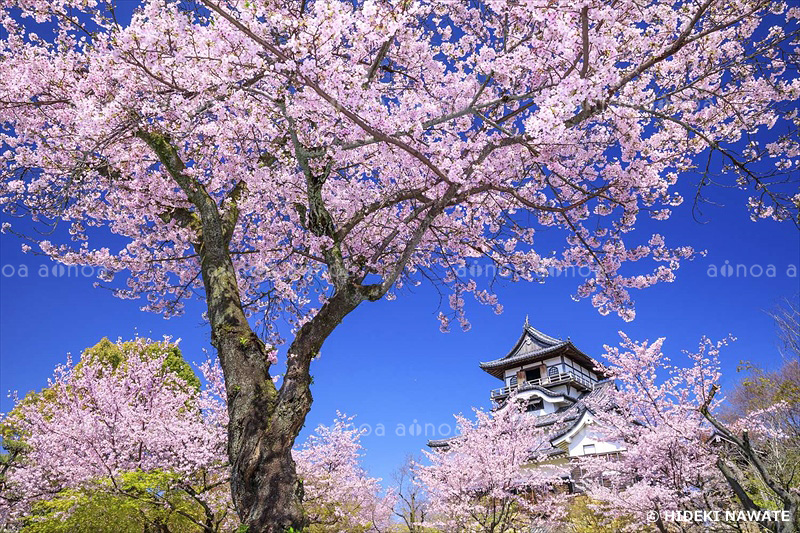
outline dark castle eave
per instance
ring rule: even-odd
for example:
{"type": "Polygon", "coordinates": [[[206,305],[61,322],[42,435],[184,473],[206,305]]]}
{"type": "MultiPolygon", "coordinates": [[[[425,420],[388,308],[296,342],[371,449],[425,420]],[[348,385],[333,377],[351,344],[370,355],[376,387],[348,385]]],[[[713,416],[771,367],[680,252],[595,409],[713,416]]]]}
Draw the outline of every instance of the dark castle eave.
{"type": "Polygon", "coordinates": [[[561,344],[533,352],[487,362],[480,363],[480,368],[501,380],[504,378],[504,373],[508,368],[520,366],[536,362],[558,355],[565,355],[582,364],[586,367],[593,370],[595,366],[595,361],[582,352],[569,341],[566,341],[561,344]]]}
{"type": "MultiPolygon", "coordinates": [[[[505,371],[509,368],[537,362],[556,355],[566,355],[585,367],[594,370],[596,362],[580,350],[569,340],[565,341],[545,334],[526,324],[521,335],[511,350],[503,357],[490,361],[480,363],[480,368],[497,378],[503,380],[505,371]],[[532,338],[541,348],[535,351],[514,355],[520,348],[527,337],[532,338]]],[[[601,378],[605,377],[601,374],[597,375],[601,378]]]]}

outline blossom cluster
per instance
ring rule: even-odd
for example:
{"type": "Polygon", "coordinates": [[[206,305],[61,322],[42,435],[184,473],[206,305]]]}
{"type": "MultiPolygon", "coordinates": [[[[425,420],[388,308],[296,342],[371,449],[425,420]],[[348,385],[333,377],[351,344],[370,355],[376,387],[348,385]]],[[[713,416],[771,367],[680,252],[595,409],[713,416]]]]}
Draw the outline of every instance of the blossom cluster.
{"type": "Polygon", "coordinates": [[[673,280],[680,262],[696,252],[635,231],[646,215],[664,221],[683,200],[674,188],[678,179],[701,168],[707,152],[720,158],[723,180],[749,189],[753,217],[793,218],[797,210],[796,190],[787,196],[785,180],[797,173],[796,105],[800,84],[788,64],[798,13],[781,2],[587,2],[443,2],[318,0],[311,2],[201,2],[203,9],[189,10],[179,1],[145,0],[126,24],[109,15],[103,2],[8,0],[0,13],[0,120],[4,124],[0,202],[6,211],[69,221],[69,234],[38,241],[38,251],[65,263],[102,266],[120,297],[147,296],[146,308],[170,314],[182,311],[182,302],[203,286],[199,273],[197,207],[184,190],[187,180],[209,194],[219,214],[236,213],[229,246],[243,304],[280,340],[276,319],[286,315],[295,328],[310,318],[332,293],[331,256],[342,258],[338,268],[354,279],[376,276],[396,289],[428,278],[442,283],[455,295],[442,323],[455,319],[467,328],[464,294],[501,309],[485,291],[454,275],[468,258],[483,257],[533,280],[547,270],[586,266],[592,274],[575,292],[602,311],[633,319],[631,290],[673,280]],[[142,135],[159,134],[171,144],[180,163],[182,186],[142,135]],[[53,25],[53,32],[35,32],[31,19],[53,25]],[[321,203],[332,225],[317,228],[321,203]]]}

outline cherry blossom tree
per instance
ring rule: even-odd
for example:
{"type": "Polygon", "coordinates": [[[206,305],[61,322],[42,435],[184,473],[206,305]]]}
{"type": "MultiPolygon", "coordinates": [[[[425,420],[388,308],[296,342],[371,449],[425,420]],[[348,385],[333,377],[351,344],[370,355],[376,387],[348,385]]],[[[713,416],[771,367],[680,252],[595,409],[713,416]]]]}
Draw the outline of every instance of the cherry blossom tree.
{"type": "MultiPolygon", "coordinates": [[[[5,473],[0,490],[0,522],[6,526],[27,519],[29,530],[38,531],[37,516],[29,516],[33,507],[40,513],[49,509],[69,515],[100,499],[118,513],[133,505],[135,515],[152,516],[168,530],[169,515],[173,513],[184,531],[216,532],[236,525],[228,485],[229,474],[226,453],[227,409],[220,393],[224,391],[221,370],[208,362],[200,367],[208,385],[199,391],[199,382],[181,358],[174,344],[139,339],[132,342],[111,344],[106,342],[86,351],[77,366],[69,362],[58,367],[46,390],[19,399],[14,409],[2,419],[3,445],[19,452],[5,473]],[[188,368],[191,379],[184,379],[188,368]]],[[[57,522],[66,522],[65,516],[56,516],[57,522]]]]}
{"type": "MultiPolygon", "coordinates": [[[[147,308],[173,316],[195,292],[206,300],[212,341],[218,352],[229,396],[231,487],[237,513],[255,531],[281,531],[304,524],[291,450],[312,403],[309,367],[327,337],[360,303],[394,296],[404,285],[430,279],[449,290],[451,311],[439,314],[444,329],[454,319],[466,328],[465,294],[501,311],[496,296],[460,274],[468,258],[484,258],[510,271],[513,279],[542,279],[551,268],[584,266],[593,273],[576,291],[603,312],[634,318],[630,290],[673,279],[680,260],[694,255],[690,247],[670,247],[659,234],[641,236],[633,231],[642,215],[664,220],[681,201],[675,182],[696,171],[701,175],[698,199],[714,181],[743,188],[753,217],[796,221],[800,197],[789,182],[798,171],[796,45],[799,9],[768,0],[648,2],[459,2],[304,0],[203,0],[189,5],[171,0],[144,0],[130,21],[122,21],[112,0],[7,0],[3,3],[0,102],[4,127],[0,197],[6,213],[69,225],[46,240],[34,233],[24,247],[70,265],[98,265],[121,298],[147,297],[147,308]],[[283,319],[291,325],[282,384],[272,381],[283,319]],[[564,245],[538,243],[538,227],[559,231],[564,245]]],[[[6,220],[3,230],[22,234],[22,228],[6,220]]]]}
{"type": "Polygon", "coordinates": [[[417,464],[415,473],[429,500],[428,515],[430,522],[448,531],[471,531],[493,533],[519,531],[544,518],[551,522],[564,515],[565,492],[562,478],[569,474],[569,466],[538,464],[547,461],[546,451],[551,448],[546,430],[536,426],[536,417],[525,414],[522,403],[511,400],[506,407],[491,413],[475,409],[476,419],[472,421],[460,415],[456,416],[458,436],[450,440],[444,449],[424,452],[430,465],[417,464]]]}
{"type": "MultiPolygon", "coordinates": [[[[70,531],[73,527],[121,530],[107,521],[110,514],[136,528],[141,520],[161,531],[230,531],[238,524],[230,498],[226,452],[228,419],[224,381],[219,365],[208,361],[199,366],[206,384],[203,388],[175,344],[145,340],[112,343],[105,339],[83,353],[79,363],[58,366],[47,388],[17,401],[15,408],[0,421],[3,447],[17,451],[0,482],[0,525],[25,524],[24,531],[70,531]]],[[[312,532],[339,531],[384,531],[388,528],[394,502],[391,492],[383,496],[378,479],[369,477],[360,465],[362,431],[353,427],[352,418],[340,414],[331,426],[320,426],[302,447],[294,451],[312,532]]]]}
{"type": "MultiPolygon", "coordinates": [[[[749,480],[758,480],[789,515],[789,520],[761,520],[765,515],[752,515],[768,531],[794,531],[800,499],[796,487],[787,487],[767,463],[779,459],[769,457],[771,447],[790,438],[783,425],[785,405],[780,403],[752,412],[730,424],[723,424],[714,416],[722,401],[714,397],[719,387],[719,351],[728,341],[713,342],[704,338],[696,352],[686,353],[688,365],[675,364],[662,353],[663,338],[651,343],[636,343],[623,334],[621,348],[606,346],[606,357],[610,364],[602,369],[620,385],[613,394],[592,406],[597,424],[608,439],[623,444],[626,450],[617,457],[598,456],[583,458],[581,486],[608,518],[632,518],[626,522],[628,530],[638,531],[642,520],[649,518],[660,531],[670,531],[674,524],[664,518],[665,512],[724,511],[762,511],[774,508],[755,503],[753,492],[748,490],[749,480]]],[[[737,527],[736,519],[727,525],[724,513],[712,523],[690,521],[682,525],[693,531],[726,530],[737,527]]]]}
{"type": "Polygon", "coordinates": [[[353,418],[340,414],[331,426],[320,425],[301,448],[292,454],[297,465],[297,471],[303,482],[303,501],[311,524],[309,531],[314,533],[347,531],[351,532],[386,531],[389,527],[395,499],[392,493],[381,496],[380,479],[369,477],[360,465],[362,450],[360,440],[366,430],[355,428],[352,423],[353,418]]]}

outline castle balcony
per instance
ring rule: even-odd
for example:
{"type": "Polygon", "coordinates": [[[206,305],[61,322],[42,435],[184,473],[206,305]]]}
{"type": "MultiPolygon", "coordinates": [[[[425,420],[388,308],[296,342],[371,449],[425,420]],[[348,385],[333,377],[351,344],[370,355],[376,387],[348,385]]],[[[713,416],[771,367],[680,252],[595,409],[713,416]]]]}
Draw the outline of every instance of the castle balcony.
{"type": "Polygon", "coordinates": [[[490,395],[491,400],[496,401],[500,401],[515,393],[527,390],[536,386],[549,387],[564,384],[570,384],[583,391],[590,391],[594,389],[594,382],[586,377],[569,371],[546,376],[528,381],[524,381],[515,385],[491,390],[490,395]]]}

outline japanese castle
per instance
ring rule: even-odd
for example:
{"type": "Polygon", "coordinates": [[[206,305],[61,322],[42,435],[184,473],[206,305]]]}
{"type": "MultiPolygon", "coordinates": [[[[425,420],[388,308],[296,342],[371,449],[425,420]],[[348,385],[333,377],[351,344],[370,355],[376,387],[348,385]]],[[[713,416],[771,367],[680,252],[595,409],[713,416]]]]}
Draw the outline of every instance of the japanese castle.
{"type": "MultiPolygon", "coordinates": [[[[594,423],[593,408],[586,405],[589,399],[592,406],[602,405],[615,383],[596,368],[596,361],[577,348],[569,339],[563,340],[545,334],[531,326],[526,318],[522,333],[512,348],[505,356],[480,364],[480,368],[503,382],[503,386],[490,391],[490,398],[495,407],[501,407],[511,396],[526,402],[526,409],[529,414],[537,417],[536,425],[547,429],[551,447],[544,452],[549,462],[556,463],[568,462],[570,458],[598,454],[615,454],[623,450],[622,446],[604,440],[594,423]]],[[[433,448],[446,448],[452,439],[430,440],[428,445],[433,448]]]]}

